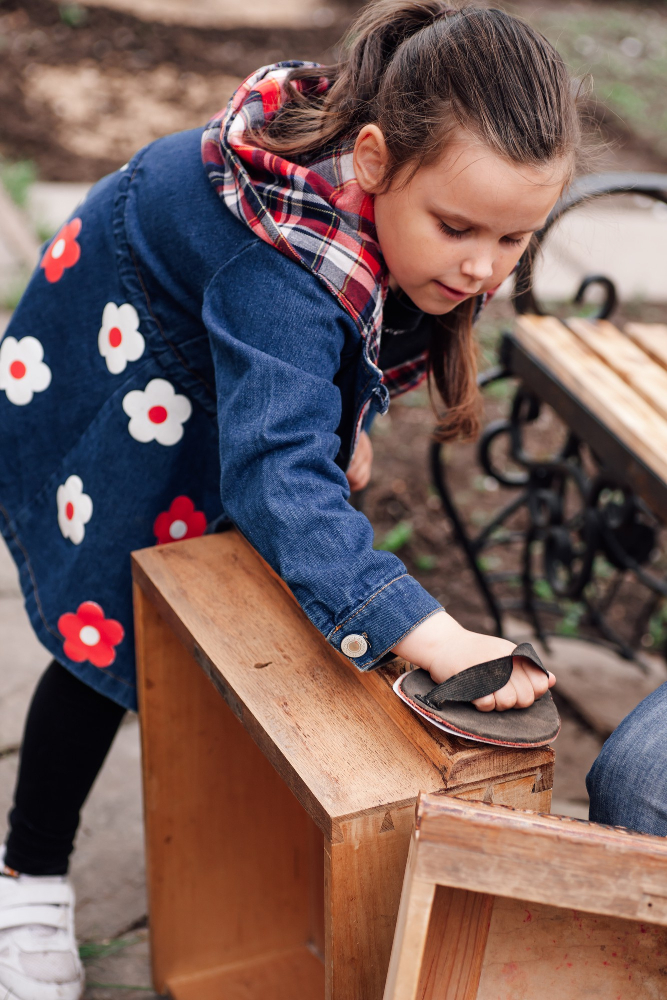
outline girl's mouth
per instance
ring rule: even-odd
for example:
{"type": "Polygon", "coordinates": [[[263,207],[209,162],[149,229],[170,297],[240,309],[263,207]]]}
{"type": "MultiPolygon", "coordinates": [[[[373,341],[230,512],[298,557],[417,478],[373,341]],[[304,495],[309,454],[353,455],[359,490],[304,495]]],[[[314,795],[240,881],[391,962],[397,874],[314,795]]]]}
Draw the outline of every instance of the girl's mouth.
{"type": "Polygon", "coordinates": [[[465,299],[470,297],[476,293],[472,292],[463,292],[435,280],[435,283],[442,294],[451,301],[461,302],[465,299]]]}

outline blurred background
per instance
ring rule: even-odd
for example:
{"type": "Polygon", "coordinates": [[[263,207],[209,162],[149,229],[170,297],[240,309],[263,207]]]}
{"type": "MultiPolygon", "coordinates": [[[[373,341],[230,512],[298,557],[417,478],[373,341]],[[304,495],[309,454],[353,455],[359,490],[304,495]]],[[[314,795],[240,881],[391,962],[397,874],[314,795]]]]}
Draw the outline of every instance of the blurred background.
{"type": "MultiPolygon", "coordinates": [[[[40,242],[49,239],[98,178],[122,165],[140,147],[163,134],[204,124],[222,107],[243,77],[261,65],[283,59],[334,60],[337,43],[360,5],[352,0],[107,0],[0,0],[0,336],[21,294],[40,242]]],[[[494,4],[526,18],[554,42],[586,89],[588,117],[603,146],[592,169],[667,172],[667,2],[617,2],[606,0],[520,0],[494,4]]],[[[85,812],[74,871],[79,899],[79,927],[89,968],[89,999],[151,996],[148,971],[136,720],[127,721],[85,812]]],[[[375,469],[363,505],[376,531],[376,544],[399,554],[410,570],[467,627],[482,631],[492,626],[430,482],[427,457],[433,418],[426,389],[401,398],[374,427],[375,469]]],[[[617,323],[630,319],[667,322],[667,208],[636,196],[602,201],[573,213],[550,240],[538,270],[537,287],[542,303],[562,313],[585,274],[602,272],[616,281],[622,302],[617,323]]],[[[647,623],[642,645],[650,671],[640,676],[607,664],[608,711],[591,712],[591,691],[569,684],[554,792],[559,811],[587,815],[584,775],[606,736],[642,695],[667,677],[652,651],[665,645],[667,614],[661,604],[647,623]]],[[[25,623],[13,569],[3,551],[0,564],[0,814],[9,804],[16,770],[23,717],[31,691],[47,659],[25,623]]],[[[481,474],[472,445],[452,445],[446,450],[453,496],[474,529],[484,525],[504,497],[496,482],[481,474]]],[[[504,288],[478,324],[482,368],[493,363],[500,333],[511,324],[512,308],[504,288]]],[[[587,634],[580,607],[571,603],[552,623],[554,631],[575,644],[587,634]]],[[[507,380],[490,386],[483,399],[487,421],[505,415],[515,386],[507,380]]],[[[562,439],[563,427],[547,408],[536,426],[537,450],[547,454],[562,439]]],[[[512,548],[485,557],[486,569],[512,570],[512,548]]],[[[622,631],[635,614],[630,592],[613,622],[622,631]]]]}

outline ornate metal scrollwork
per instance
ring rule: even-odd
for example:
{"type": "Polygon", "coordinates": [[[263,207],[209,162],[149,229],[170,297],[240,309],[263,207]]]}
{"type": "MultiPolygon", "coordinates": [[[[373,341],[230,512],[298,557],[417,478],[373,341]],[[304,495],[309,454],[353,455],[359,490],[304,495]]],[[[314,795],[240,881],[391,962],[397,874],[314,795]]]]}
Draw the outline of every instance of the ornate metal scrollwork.
{"type": "Polygon", "coordinates": [[[462,545],[499,634],[506,605],[496,596],[493,585],[513,574],[485,572],[480,558],[485,549],[498,544],[497,534],[517,512],[524,510],[524,523],[519,531],[507,532],[508,540],[521,542],[521,570],[515,575],[521,584],[522,598],[509,606],[528,614],[537,635],[546,642],[548,633],[543,620],[544,613],[557,611],[559,602],[581,602],[591,625],[627,659],[633,656],[632,645],[618,635],[609,623],[604,610],[593,604],[587,591],[595,575],[596,556],[603,555],[619,573],[630,571],[654,594],[667,597],[667,584],[646,568],[657,545],[657,522],[648,507],[624,484],[614,479],[608,471],[594,471],[591,455],[573,432],[568,433],[560,452],[548,458],[532,458],[524,441],[528,430],[540,415],[542,405],[536,396],[519,385],[512,403],[509,418],[489,423],[478,443],[478,461],[484,472],[502,486],[516,490],[518,495],[505,505],[477,535],[470,533],[455,507],[447,483],[441,445],[434,443],[431,456],[434,481],[458,541],[462,545]],[[548,602],[538,597],[540,579],[547,582],[552,597],[548,602]],[[493,452],[504,441],[507,461],[501,463],[493,452]]]}

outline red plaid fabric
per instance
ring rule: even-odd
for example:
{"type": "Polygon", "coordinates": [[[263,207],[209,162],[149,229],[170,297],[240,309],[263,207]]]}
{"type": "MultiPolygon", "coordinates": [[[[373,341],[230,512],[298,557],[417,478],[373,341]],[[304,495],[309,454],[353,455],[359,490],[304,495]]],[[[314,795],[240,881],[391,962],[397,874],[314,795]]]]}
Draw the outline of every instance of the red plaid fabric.
{"type": "MultiPolygon", "coordinates": [[[[245,138],[249,130],[259,128],[272,118],[286,100],[285,81],[291,69],[316,63],[284,62],[258,70],[238,88],[226,109],[215,116],[207,126],[202,138],[202,158],[212,184],[229,209],[261,238],[318,276],[355,321],[364,339],[368,361],[377,369],[384,299],[387,286],[387,276],[376,234],[373,199],[362,191],[354,174],[351,149],[340,149],[304,166],[261,149],[245,138]]],[[[392,371],[393,395],[414,387],[414,363],[410,363],[405,388],[399,370],[392,371]]],[[[322,92],[329,84],[323,77],[314,85],[322,92]]],[[[296,81],[294,86],[303,89],[314,84],[296,81]]],[[[428,359],[419,361],[425,378],[428,359]]]]}

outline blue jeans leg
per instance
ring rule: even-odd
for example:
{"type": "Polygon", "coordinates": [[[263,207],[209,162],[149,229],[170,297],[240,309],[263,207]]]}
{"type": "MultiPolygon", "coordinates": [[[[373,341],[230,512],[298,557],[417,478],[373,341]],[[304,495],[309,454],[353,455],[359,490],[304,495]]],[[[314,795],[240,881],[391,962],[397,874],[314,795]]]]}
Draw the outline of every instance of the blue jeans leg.
{"type": "Polygon", "coordinates": [[[626,827],[641,832],[667,837],[667,682],[637,705],[605,743],[586,779],[590,800],[590,819],[595,822],[626,827]]]}

